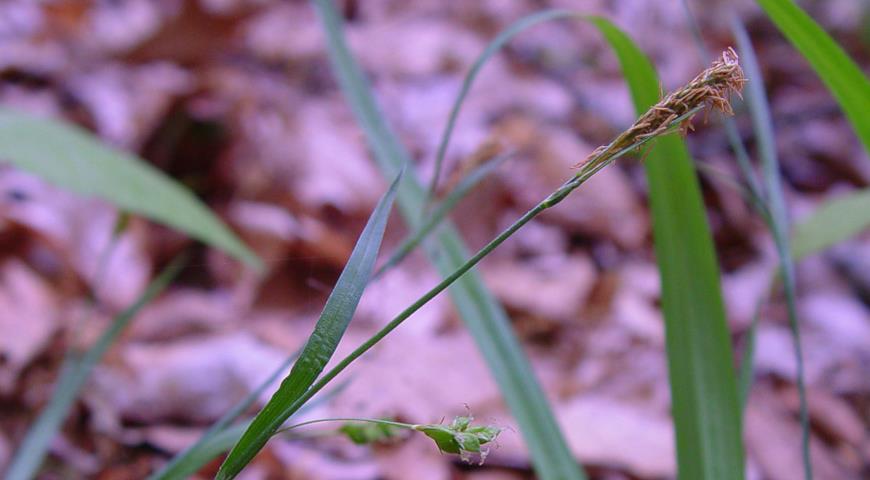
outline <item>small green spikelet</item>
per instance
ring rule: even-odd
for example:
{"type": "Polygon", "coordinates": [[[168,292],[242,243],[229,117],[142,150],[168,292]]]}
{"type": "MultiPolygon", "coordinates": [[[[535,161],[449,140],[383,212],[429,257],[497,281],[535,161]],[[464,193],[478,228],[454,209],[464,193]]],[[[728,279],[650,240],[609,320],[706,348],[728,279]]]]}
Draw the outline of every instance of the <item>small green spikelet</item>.
{"type": "Polygon", "coordinates": [[[499,427],[491,426],[472,426],[473,416],[457,416],[450,425],[436,424],[415,425],[414,429],[423,433],[434,440],[440,451],[453,454],[458,454],[465,461],[470,461],[472,454],[479,454],[481,465],[488,454],[488,450],[481,447],[494,441],[503,429],[499,427]]]}

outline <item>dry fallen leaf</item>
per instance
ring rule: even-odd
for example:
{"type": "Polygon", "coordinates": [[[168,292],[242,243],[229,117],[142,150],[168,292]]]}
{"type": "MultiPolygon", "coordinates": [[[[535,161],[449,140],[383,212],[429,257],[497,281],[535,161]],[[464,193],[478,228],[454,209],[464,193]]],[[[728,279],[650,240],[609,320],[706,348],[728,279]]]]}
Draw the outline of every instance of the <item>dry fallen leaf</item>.
{"type": "MultiPolygon", "coordinates": [[[[122,350],[120,364],[100,366],[94,373],[92,384],[85,392],[85,398],[89,404],[100,407],[94,409],[95,423],[106,428],[117,428],[121,422],[127,420],[144,423],[172,420],[180,420],[193,423],[214,421],[240,399],[259,385],[289,354],[270,347],[256,340],[249,334],[237,333],[228,335],[206,336],[165,343],[151,344],[130,343],[122,350]]],[[[264,399],[271,395],[271,390],[264,393],[264,399]]]]}
{"type": "Polygon", "coordinates": [[[506,306],[543,317],[550,321],[564,324],[574,321],[584,305],[596,279],[595,267],[587,256],[576,254],[568,256],[555,256],[537,258],[533,261],[520,263],[515,261],[489,262],[484,265],[483,270],[485,282],[506,306]]]}
{"type": "MultiPolygon", "coordinates": [[[[799,426],[795,418],[787,414],[771,400],[769,395],[755,394],[749,400],[745,414],[744,436],[748,453],[757,462],[767,478],[774,480],[790,480],[803,477],[800,443],[801,436],[799,426]]],[[[814,437],[811,442],[811,450],[814,478],[821,480],[857,480],[858,476],[847,471],[837,463],[830,450],[814,437]]]]}
{"type": "Polygon", "coordinates": [[[14,387],[19,374],[32,360],[42,352],[57,329],[60,315],[58,302],[49,285],[27,266],[17,260],[9,260],[0,265],[0,359],[0,392],[9,393],[14,387]]]}

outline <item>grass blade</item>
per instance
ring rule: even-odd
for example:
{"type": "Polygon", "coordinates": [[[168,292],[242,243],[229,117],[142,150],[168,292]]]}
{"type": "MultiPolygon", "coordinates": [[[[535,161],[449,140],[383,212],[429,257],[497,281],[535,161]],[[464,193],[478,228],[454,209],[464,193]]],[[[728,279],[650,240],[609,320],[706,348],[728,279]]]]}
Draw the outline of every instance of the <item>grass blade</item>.
{"type": "Polygon", "coordinates": [[[870,117],[867,113],[870,109],[870,83],[859,68],[848,56],[814,20],[791,0],[758,0],[759,4],[773,22],[792,44],[804,56],[835,98],[849,120],[866,151],[870,154],[870,117]]]}
{"type": "Polygon", "coordinates": [[[807,219],[795,227],[792,237],[793,253],[795,259],[800,259],[822,250],[851,237],[867,229],[870,225],[870,190],[866,189],[835,198],[824,203],[807,219]]]}
{"type": "Polygon", "coordinates": [[[292,413],[289,409],[305,392],[317,378],[333,354],[351,319],[372,273],[398,186],[402,177],[401,170],[373,211],[328,299],[313,331],[289,374],[266,405],[256,416],[251,424],[233,448],[219,470],[217,479],[233,479],[253,458],[292,413]]]}
{"type": "Polygon", "coordinates": [[[483,164],[464,177],[439,205],[434,209],[426,222],[414,233],[407,238],[378,270],[374,276],[376,278],[397,265],[410,253],[441,223],[457,204],[463,198],[481,181],[512,155],[510,152],[493,158],[483,164]]]}
{"type": "MultiPolygon", "coordinates": [[[[530,451],[532,461],[539,478],[546,480],[555,479],[565,480],[585,478],[567,446],[531,367],[514,333],[504,310],[484,286],[478,274],[473,271],[460,278],[450,289],[453,302],[477,343],[479,348],[503,394],[510,411],[516,419],[530,451]]],[[[324,25],[335,73],[380,167],[386,176],[393,175],[410,157],[389,127],[375,104],[371,91],[356,62],[350,54],[343,36],[341,20],[330,0],[312,0],[324,25]]],[[[437,233],[438,247],[427,248],[427,253],[441,275],[446,277],[463,264],[468,256],[467,250],[453,226],[447,221],[437,233]]],[[[398,190],[399,203],[405,218],[412,230],[418,230],[422,224],[420,216],[427,198],[426,189],[410,172],[398,190]]]]}
{"type": "MultiPolygon", "coordinates": [[[[662,282],[662,302],[666,325],[666,339],[677,446],[679,478],[696,480],[738,480],[744,477],[744,456],[741,438],[740,413],[732,352],[721,293],[718,267],[698,183],[686,147],[678,136],[671,135],[659,140],[650,152],[645,165],[650,190],[656,255],[662,282]]],[[[651,63],[626,35],[603,18],[592,19],[615,50],[629,84],[636,110],[642,113],[659,99],[659,81],[651,63]]]]}
{"type": "Polygon", "coordinates": [[[51,400],[29,430],[4,477],[8,480],[28,480],[35,476],[47,452],[49,444],[61,427],[76,399],[94,367],[125,328],[141,309],[159,295],[179,272],[187,259],[182,256],[172,261],[149,285],[135,303],[116,316],[94,345],[79,360],[68,363],[68,368],[62,371],[51,400]]]}
{"type": "Polygon", "coordinates": [[[756,137],[763,179],[765,184],[770,215],[770,227],[779,258],[779,274],[783,287],[793,341],[796,364],[796,376],[800,407],[800,416],[802,435],[802,449],[804,476],[806,480],[812,479],[812,471],[809,439],[809,416],[805,388],[803,359],[796,303],[796,291],[795,266],[792,257],[789,234],[789,218],[784,196],[775,145],[774,133],[763,81],[754,50],[744,27],[736,17],[732,17],[732,28],[742,57],[747,78],[746,97],[756,137]]]}
{"type": "Polygon", "coordinates": [[[220,249],[258,270],[264,269],[261,260],[251,251],[203,204],[185,188],[146,162],[134,156],[103,145],[89,133],[77,127],[53,120],[41,118],[3,108],[0,111],[0,158],[53,184],[79,194],[101,198],[128,212],[139,214],[177,229],[212,246],[220,249]]]}

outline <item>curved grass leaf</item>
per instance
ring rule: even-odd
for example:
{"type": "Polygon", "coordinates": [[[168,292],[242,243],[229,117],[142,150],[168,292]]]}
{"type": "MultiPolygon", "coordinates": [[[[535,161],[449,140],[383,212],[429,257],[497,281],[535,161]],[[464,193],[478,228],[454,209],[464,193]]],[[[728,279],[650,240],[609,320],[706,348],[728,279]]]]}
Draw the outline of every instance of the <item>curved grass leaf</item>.
{"type": "MultiPolygon", "coordinates": [[[[449,288],[454,304],[476,342],[505,399],[507,405],[516,420],[528,446],[536,473],[543,480],[568,480],[585,478],[567,446],[531,367],[510,325],[507,315],[484,285],[476,271],[470,271],[449,288]]],[[[341,20],[331,0],[312,0],[324,26],[335,73],[351,107],[385,176],[391,176],[410,160],[410,156],[389,127],[375,102],[370,88],[354,58],[350,54],[342,32],[341,20]]],[[[447,277],[466,262],[468,253],[455,228],[446,220],[437,233],[437,246],[424,245],[428,256],[442,276],[447,277]]],[[[398,200],[406,221],[412,230],[418,231],[424,222],[420,216],[427,199],[426,189],[413,174],[409,173],[399,188],[398,200]]]]}
{"type": "Polygon", "coordinates": [[[333,354],[351,319],[372,273],[398,186],[402,177],[401,169],[395,179],[375,207],[326,303],[313,331],[302,350],[290,373],[282,382],[279,388],[262,410],[258,413],[248,428],[233,448],[218,472],[217,479],[230,479],[235,477],[263,447],[269,439],[293,412],[290,408],[306,391],[320,374],[333,354]]]}
{"type": "MultiPolygon", "coordinates": [[[[739,480],[745,476],[737,389],[732,352],[721,293],[718,266],[698,184],[687,149],[677,134],[661,138],[652,148],[645,163],[652,210],[655,250],[662,282],[662,303],[666,325],[666,341],[677,448],[679,478],[705,480],[739,480]]],[[[630,88],[636,111],[643,112],[659,100],[660,85],[652,64],[625,34],[603,18],[592,19],[615,50],[630,88]]]]}
{"type": "Polygon", "coordinates": [[[845,113],[866,150],[870,154],[870,82],[860,69],[848,56],[815,21],[791,0],[758,0],[759,4],[778,28],[801,53],[806,59],[831,92],[845,113]]]}
{"type": "Polygon", "coordinates": [[[51,400],[31,427],[25,437],[4,477],[7,480],[29,480],[36,475],[48,449],[49,444],[61,427],[82,388],[85,384],[95,366],[125,328],[141,309],[159,295],[180,271],[186,260],[183,256],[172,261],[148,286],[135,303],[116,316],[110,325],[101,335],[96,342],[80,359],[68,362],[67,368],[62,371],[51,400]]]}
{"type": "Polygon", "coordinates": [[[123,210],[139,214],[177,229],[193,237],[222,250],[258,270],[264,269],[261,260],[240,241],[209,209],[185,188],[149,164],[134,156],[103,145],[89,133],[75,126],[2,108],[0,112],[0,160],[32,173],[53,184],[79,194],[98,197],[111,203],[123,210]]]}

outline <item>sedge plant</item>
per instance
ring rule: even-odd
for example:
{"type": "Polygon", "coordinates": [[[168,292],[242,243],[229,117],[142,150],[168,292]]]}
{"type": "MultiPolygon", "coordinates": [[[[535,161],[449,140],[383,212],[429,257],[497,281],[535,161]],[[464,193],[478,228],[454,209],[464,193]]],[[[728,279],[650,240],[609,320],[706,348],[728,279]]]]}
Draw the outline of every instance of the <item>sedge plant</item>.
{"type": "MultiPolygon", "coordinates": [[[[630,127],[608,144],[595,149],[585,160],[576,166],[578,171],[547,197],[519,218],[452,273],[408,307],[319,378],[276,416],[275,408],[269,409],[269,404],[257,417],[269,416],[270,425],[280,425],[333,380],[347,367],[379,342],[417,311],[472,269],[484,258],[520,229],[544,211],[554,207],[598,172],[626,154],[637,151],[653,140],[676,131],[687,132],[693,116],[707,106],[727,114],[731,113],[729,96],[742,90],[745,79],[736,53],[729,48],[709,67],[684,86],[672,92],[650,108],[630,127]]],[[[218,479],[234,479],[266,443],[256,438],[260,432],[248,430],[223,463],[217,475],[218,479]]],[[[275,427],[266,433],[267,437],[279,432],[279,428],[275,427]]]]}

